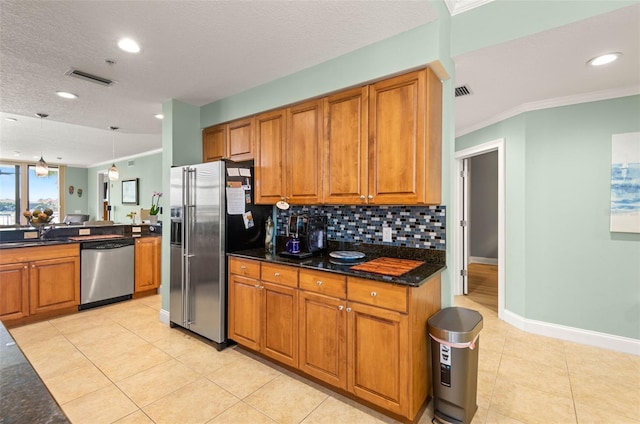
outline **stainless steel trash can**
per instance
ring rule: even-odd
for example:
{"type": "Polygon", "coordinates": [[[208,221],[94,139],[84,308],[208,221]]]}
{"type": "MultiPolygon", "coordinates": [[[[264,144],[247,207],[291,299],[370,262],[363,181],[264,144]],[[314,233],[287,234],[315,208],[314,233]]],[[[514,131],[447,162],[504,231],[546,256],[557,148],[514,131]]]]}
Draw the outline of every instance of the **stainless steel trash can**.
{"type": "Polygon", "coordinates": [[[458,307],[450,307],[441,310],[428,319],[428,330],[431,340],[431,355],[435,420],[444,423],[470,423],[477,409],[476,399],[477,389],[479,334],[483,324],[482,314],[474,310],[458,307]]]}

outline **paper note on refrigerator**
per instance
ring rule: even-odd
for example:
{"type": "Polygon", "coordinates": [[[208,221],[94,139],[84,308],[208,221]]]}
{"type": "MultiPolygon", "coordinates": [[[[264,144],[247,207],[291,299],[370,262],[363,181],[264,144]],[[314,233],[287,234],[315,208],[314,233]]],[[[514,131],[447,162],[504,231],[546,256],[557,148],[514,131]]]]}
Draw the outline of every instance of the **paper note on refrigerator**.
{"type": "Polygon", "coordinates": [[[228,176],[240,176],[238,168],[227,168],[227,172],[228,176]]]}
{"type": "Polygon", "coordinates": [[[245,199],[244,190],[241,186],[240,188],[226,187],[227,207],[227,213],[230,215],[239,215],[244,214],[245,210],[245,199]]]}
{"type": "Polygon", "coordinates": [[[248,168],[239,168],[239,172],[240,176],[247,177],[251,177],[251,170],[248,168]]]}

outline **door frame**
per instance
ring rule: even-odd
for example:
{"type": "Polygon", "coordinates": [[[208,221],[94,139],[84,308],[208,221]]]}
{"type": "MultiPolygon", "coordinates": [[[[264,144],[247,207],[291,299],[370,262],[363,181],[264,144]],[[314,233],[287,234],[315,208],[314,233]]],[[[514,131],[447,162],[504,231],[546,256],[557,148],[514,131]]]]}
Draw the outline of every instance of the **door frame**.
{"type": "MultiPolygon", "coordinates": [[[[503,319],[505,300],[505,222],[506,218],[505,211],[505,139],[502,138],[455,152],[455,188],[454,199],[462,199],[464,188],[461,173],[463,169],[463,160],[482,154],[494,151],[498,151],[498,318],[503,319]]],[[[463,277],[458,270],[466,269],[461,248],[454,248],[454,295],[461,295],[463,291],[463,277]]],[[[463,232],[459,224],[463,219],[463,207],[462,202],[454,202],[454,228],[453,235],[454,239],[461,247],[463,232]]]]}

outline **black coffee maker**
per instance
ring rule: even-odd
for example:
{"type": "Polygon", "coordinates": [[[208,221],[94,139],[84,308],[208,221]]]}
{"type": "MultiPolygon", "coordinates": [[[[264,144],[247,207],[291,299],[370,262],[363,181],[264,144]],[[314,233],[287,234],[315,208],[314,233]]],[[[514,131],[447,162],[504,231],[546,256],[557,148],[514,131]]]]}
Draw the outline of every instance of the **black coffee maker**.
{"type": "Polygon", "coordinates": [[[300,259],[318,255],[327,250],[327,220],[326,216],[318,215],[294,214],[289,217],[288,223],[286,228],[287,240],[285,244],[285,251],[278,253],[282,256],[300,259]]]}

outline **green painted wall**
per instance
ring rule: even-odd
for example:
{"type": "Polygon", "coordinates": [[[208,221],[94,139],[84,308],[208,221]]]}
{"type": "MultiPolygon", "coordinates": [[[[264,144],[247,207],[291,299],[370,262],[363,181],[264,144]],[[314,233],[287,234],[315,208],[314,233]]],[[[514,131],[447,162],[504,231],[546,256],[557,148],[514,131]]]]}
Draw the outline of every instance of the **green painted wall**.
{"type": "MultiPolygon", "coordinates": [[[[151,155],[135,157],[115,162],[119,172],[119,180],[110,182],[111,196],[110,202],[112,209],[111,219],[117,223],[132,223],[126,216],[129,212],[134,211],[138,212],[135,222],[140,222],[140,216],[139,212],[141,208],[149,209],[151,205],[151,196],[154,191],[162,191],[161,171],[162,167],[162,153],[156,153],[151,155]],[[139,205],[122,205],[122,181],[134,178],[139,178],[139,205]],[[134,162],[134,166],[127,166],[130,161],[134,162]]],[[[97,174],[106,170],[108,165],[88,168],[87,198],[88,208],[92,219],[102,219],[102,210],[97,208],[99,204],[97,174]]],[[[164,198],[162,204],[165,204],[164,198]]]]}
{"type": "Polygon", "coordinates": [[[492,2],[452,17],[452,57],[469,52],[561,26],[584,19],[638,3],[638,0],[552,0],[547,1],[533,0],[496,0],[492,2]]]}
{"type": "Polygon", "coordinates": [[[88,193],[87,189],[88,173],[87,168],[66,167],[65,172],[65,187],[63,187],[65,199],[65,214],[72,213],[88,213],[88,193]],[[73,185],[74,189],[74,194],[69,194],[68,187],[73,185]],[[82,197],[78,196],[78,189],[82,189],[82,197]]]}
{"type": "Polygon", "coordinates": [[[424,65],[439,58],[439,23],[425,25],[298,72],[213,103],[201,107],[200,124],[202,128],[294,103],[348,87],[362,85],[363,83],[424,65]]]}
{"type": "Polygon", "coordinates": [[[456,139],[456,151],[504,136],[506,143],[506,217],[507,221],[506,260],[506,308],[526,318],[620,336],[640,339],[640,234],[609,233],[611,134],[640,131],[640,95],[621,98],[529,112],[456,139]]]}

